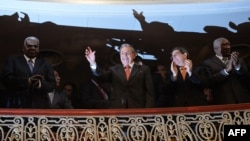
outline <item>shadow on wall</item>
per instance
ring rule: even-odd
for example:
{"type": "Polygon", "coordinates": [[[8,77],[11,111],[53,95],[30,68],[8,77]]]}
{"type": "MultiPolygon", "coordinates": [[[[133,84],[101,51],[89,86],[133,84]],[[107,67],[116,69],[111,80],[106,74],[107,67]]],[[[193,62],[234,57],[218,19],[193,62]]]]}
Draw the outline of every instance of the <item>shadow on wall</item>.
{"type": "MultiPolygon", "coordinates": [[[[77,83],[87,80],[91,74],[89,69],[89,65],[83,54],[86,47],[91,46],[93,50],[96,50],[97,61],[101,66],[108,67],[116,63],[119,63],[119,54],[117,53],[117,49],[121,44],[126,42],[131,44],[142,54],[151,54],[156,57],[157,61],[168,66],[170,63],[170,52],[173,47],[178,46],[185,46],[190,52],[190,57],[194,60],[194,64],[198,64],[205,59],[212,55],[211,43],[215,38],[223,36],[229,39],[233,46],[233,50],[239,50],[248,63],[248,67],[250,68],[250,39],[250,25],[249,18],[247,22],[236,25],[235,23],[229,21],[229,26],[238,32],[234,33],[224,27],[212,26],[208,25],[203,28],[206,33],[186,32],[177,32],[169,24],[156,21],[149,23],[146,21],[143,14],[133,10],[134,19],[135,17],[141,25],[142,31],[116,30],[108,29],[88,28],[57,25],[49,21],[41,24],[29,22],[29,16],[25,13],[22,14],[26,15],[18,22],[19,17],[17,12],[10,16],[0,16],[0,44],[1,48],[0,59],[0,69],[2,69],[3,62],[6,57],[12,55],[21,54],[24,38],[31,35],[37,36],[41,42],[40,47],[42,55],[49,59],[60,72],[60,73],[64,81],[74,81],[77,83]]],[[[144,63],[152,67],[156,61],[148,60],[144,60],[144,63]]]]}

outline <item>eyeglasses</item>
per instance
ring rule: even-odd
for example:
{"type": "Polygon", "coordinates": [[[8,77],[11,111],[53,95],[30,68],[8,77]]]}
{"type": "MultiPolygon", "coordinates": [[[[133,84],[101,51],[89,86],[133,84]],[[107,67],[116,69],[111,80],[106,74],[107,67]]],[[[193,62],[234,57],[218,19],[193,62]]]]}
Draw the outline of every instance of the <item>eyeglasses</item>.
{"type": "Polygon", "coordinates": [[[34,45],[26,44],[26,47],[31,48],[31,47],[38,48],[39,46],[38,45],[34,45]]]}

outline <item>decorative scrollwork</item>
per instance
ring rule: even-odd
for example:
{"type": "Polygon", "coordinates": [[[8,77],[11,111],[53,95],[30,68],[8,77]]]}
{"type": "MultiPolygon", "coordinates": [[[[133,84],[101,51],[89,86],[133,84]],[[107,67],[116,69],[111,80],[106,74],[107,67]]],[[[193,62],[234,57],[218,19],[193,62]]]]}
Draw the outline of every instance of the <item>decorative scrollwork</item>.
{"type": "Polygon", "coordinates": [[[7,141],[11,140],[15,141],[19,140],[38,141],[96,141],[151,141],[183,141],[187,140],[192,141],[223,140],[224,125],[229,124],[243,125],[250,124],[250,110],[238,110],[236,111],[215,112],[203,113],[174,114],[150,115],[140,115],[126,116],[128,115],[112,116],[56,116],[56,115],[47,117],[36,115],[38,116],[0,116],[0,137],[1,141],[7,141]]]}

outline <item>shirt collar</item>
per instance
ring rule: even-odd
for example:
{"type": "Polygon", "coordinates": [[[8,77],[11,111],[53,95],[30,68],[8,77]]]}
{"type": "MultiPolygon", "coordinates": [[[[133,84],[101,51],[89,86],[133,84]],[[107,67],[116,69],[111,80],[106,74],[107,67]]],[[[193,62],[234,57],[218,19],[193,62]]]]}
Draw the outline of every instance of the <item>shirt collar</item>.
{"type": "Polygon", "coordinates": [[[184,66],[180,66],[179,69],[182,70],[187,68],[184,66]]]}
{"type": "MultiPolygon", "coordinates": [[[[129,63],[129,67],[132,68],[134,64],[134,63],[133,61],[130,65],[129,63]]],[[[125,65],[124,67],[126,67],[125,65]]]]}
{"type": "Polygon", "coordinates": [[[31,59],[34,63],[36,59],[36,57],[34,58],[31,58],[27,57],[24,53],[24,56],[27,62],[28,61],[31,59]]]}
{"type": "Polygon", "coordinates": [[[221,61],[223,57],[221,56],[216,55],[216,57],[220,59],[221,61]]]}

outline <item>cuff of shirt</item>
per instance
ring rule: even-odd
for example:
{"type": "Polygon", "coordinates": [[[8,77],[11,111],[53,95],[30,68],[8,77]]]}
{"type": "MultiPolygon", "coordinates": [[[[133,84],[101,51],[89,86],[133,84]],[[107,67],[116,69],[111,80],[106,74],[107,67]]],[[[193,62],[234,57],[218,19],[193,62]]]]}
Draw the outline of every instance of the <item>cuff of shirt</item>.
{"type": "Polygon", "coordinates": [[[94,65],[90,65],[90,67],[93,71],[94,70],[98,67],[97,66],[96,64],[92,64],[94,65]]]}
{"type": "Polygon", "coordinates": [[[225,76],[228,76],[229,74],[224,68],[222,71],[221,69],[221,74],[225,76]]]}
{"type": "Polygon", "coordinates": [[[176,81],[177,79],[177,75],[175,76],[171,75],[173,76],[170,77],[172,81],[176,81]]]}
{"type": "Polygon", "coordinates": [[[235,70],[239,71],[240,70],[240,66],[241,65],[237,66],[236,65],[235,70]]]}

